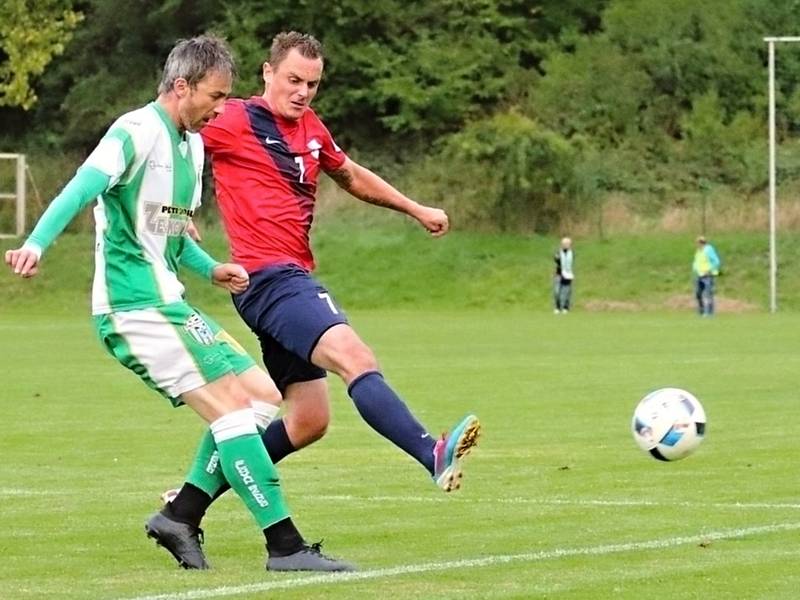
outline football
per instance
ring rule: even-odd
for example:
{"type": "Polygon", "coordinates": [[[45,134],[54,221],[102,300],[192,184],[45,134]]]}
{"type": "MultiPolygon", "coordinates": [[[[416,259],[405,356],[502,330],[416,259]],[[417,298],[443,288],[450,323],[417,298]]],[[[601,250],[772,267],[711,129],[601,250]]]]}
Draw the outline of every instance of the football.
{"type": "Polygon", "coordinates": [[[706,414],[699,400],[688,391],[676,388],[663,388],[651,392],[641,399],[634,412],[631,426],[634,439],[640,448],[655,458],[662,461],[674,461],[687,457],[698,448],[705,436],[706,424],[706,414]]]}

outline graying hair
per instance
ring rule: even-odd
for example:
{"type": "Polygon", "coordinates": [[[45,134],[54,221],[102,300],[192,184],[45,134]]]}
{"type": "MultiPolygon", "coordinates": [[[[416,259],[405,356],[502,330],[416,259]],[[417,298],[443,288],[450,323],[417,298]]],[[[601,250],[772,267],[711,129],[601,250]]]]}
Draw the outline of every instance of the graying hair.
{"type": "Polygon", "coordinates": [[[184,78],[191,87],[195,87],[209,72],[215,71],[235,77],[236,71],[235,61],[227,44],[222,38],[210,35],[203,35],[188,39],[179,40],[172,49],[165,63],[161,81],[158,87],[158,94],[163,94],[169,92],[177,79],[184,78]]]}
{"type": "Polygon", "coordinates": [[[322,45],[316,38],[309,34],[305,34],[294,31],[290,32],[282,32],[275,36],[273,39],[270,51],[269,63],[273,69],[277,68],[279,64],[283,61],[292,49],[296,49],[304,58],[315,59],[319,58],[324,60],[323,54],[322,45]]]}

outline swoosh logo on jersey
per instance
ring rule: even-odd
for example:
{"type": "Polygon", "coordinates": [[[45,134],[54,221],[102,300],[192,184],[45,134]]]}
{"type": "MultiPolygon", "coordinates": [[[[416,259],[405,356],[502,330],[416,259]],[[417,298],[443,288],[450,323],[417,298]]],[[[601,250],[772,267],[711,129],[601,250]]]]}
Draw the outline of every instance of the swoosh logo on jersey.
{"type": "Polygon", "coordinates": [[[274,139],[270,137],[265,137],[265,143],[269,145],[276,144],[281,144],[281,140],[277,139],[274,139]]]}

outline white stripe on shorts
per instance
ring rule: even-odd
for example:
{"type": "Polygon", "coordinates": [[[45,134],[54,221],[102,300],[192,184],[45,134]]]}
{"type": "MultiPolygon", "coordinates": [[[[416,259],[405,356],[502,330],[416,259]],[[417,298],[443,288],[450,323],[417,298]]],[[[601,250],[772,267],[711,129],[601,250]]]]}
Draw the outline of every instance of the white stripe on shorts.
{"type": "Polygon", "coordinates": [[[180,397],[183,393],[202,387],[208,383],[202,375],[175,328],[157,309],[146,309],[117,312],[109,315],[113,322],[115,331],[125,339],[131,353],[147,370],[149,376],[157,386],[174,398],[180,397]]]}

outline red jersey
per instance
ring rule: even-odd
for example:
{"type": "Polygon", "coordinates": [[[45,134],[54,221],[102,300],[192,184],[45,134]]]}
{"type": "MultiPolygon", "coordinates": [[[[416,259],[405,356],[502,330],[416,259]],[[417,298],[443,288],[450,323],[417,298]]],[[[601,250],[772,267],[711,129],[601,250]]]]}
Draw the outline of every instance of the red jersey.
{"type": "Polygon", "coordinates": [[[276,264],[294,264],[311,271],[315,267],[308,236],[312,222],[319,172],[334,170],[343,165],[347,156],[335,143],[327,128],[309,107],[298,121],[286,120],[272,112],[263,98],[255,96],[247,100],[235,99],[226,101],[224,112],[201,130],[207,153],[211,158],[217,200],[231,247],[232,260],[251,272],[276,264]]]}

